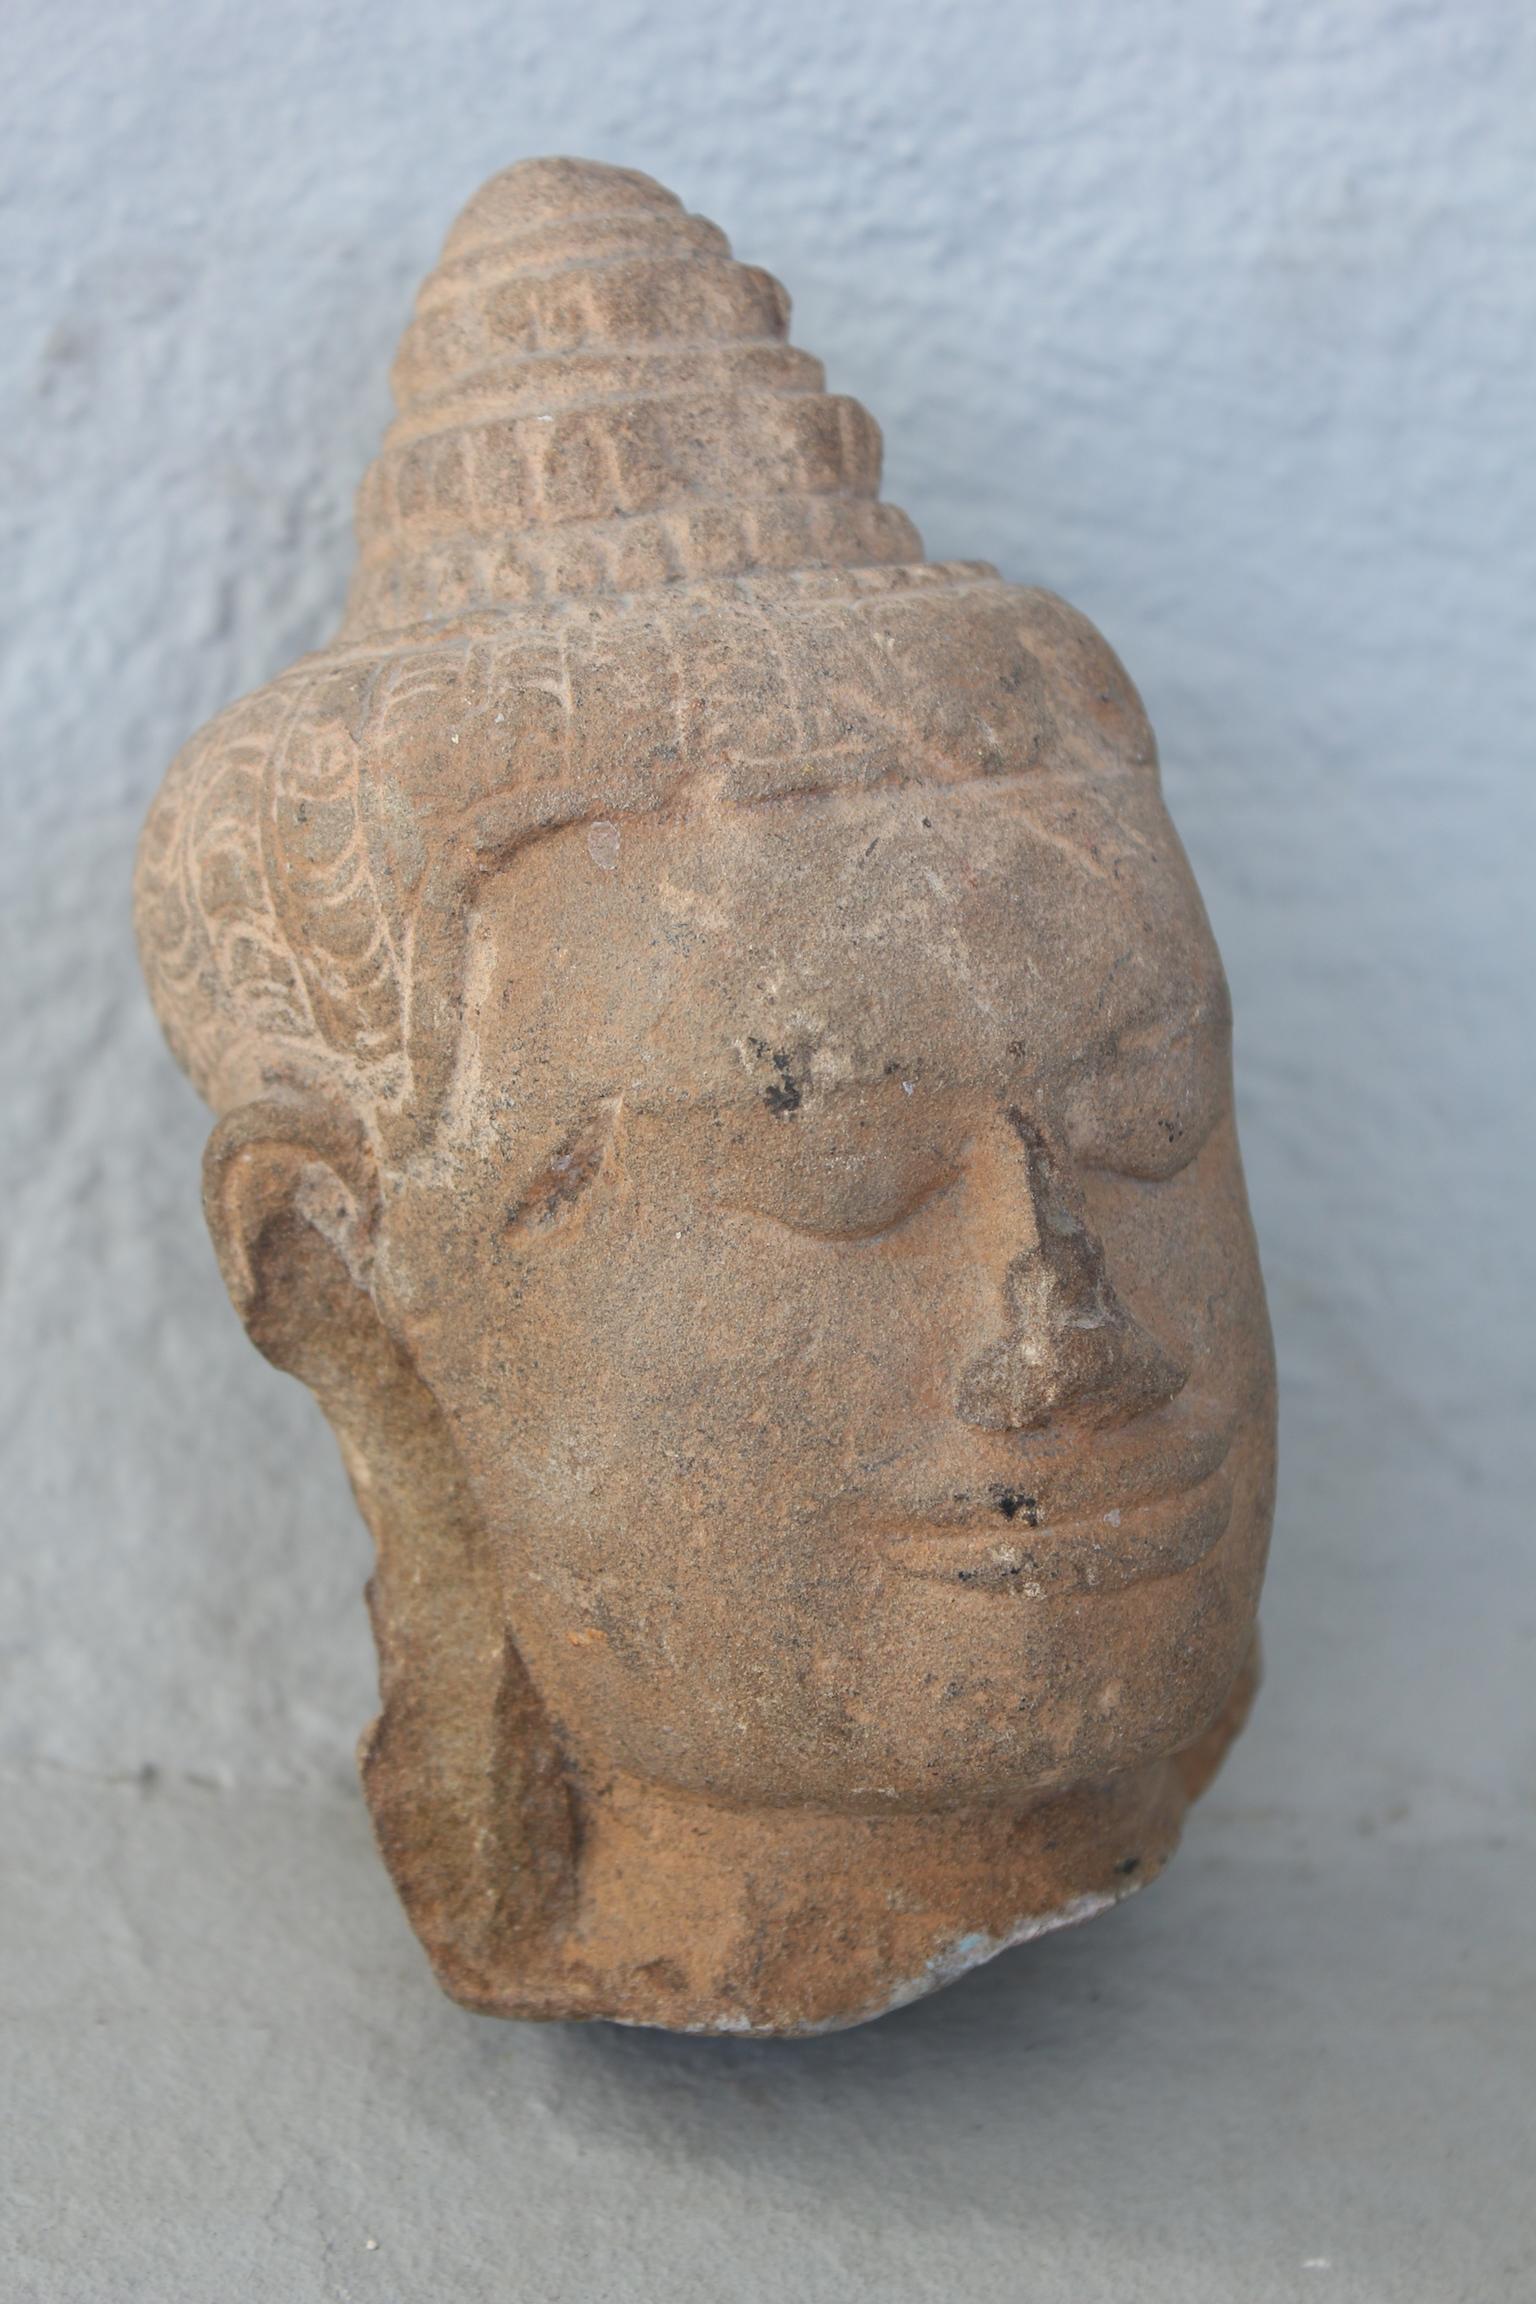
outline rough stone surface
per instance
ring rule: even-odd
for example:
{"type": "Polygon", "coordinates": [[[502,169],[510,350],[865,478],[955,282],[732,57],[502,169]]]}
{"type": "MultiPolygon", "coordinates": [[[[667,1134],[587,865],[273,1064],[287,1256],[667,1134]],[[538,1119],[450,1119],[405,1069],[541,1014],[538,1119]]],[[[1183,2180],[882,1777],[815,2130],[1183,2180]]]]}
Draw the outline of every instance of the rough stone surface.
{"type": "Polygon", "coordinates": [[[1525,8],[1090,0],[1028,20],[1012,6],[651,10],[592,0],[585,39],[549,0],[337,8],[13,0],[6,27],[3,643],[3,1362],[0,2211],[8,2281],[29,2304],[364,2298],[928,2299],[1469,2304],[1533,2289],[1533,1647],[1529,1005],[1536,456],[1530,452],[1532,22],[1525,8]],[[639,160],[795,285],[797,332],[885,424],[888,486],[938,555],[965,551],[1068,591],[1136,668],[1234,990],[1242,1135],[1283,1369],[1284,1445],[1261,1702],[1158,1889],[874,2026],[778,2045],[489,2022],[445,2008],[376,1859],[350,1755],[376,1676],[359,1590],[369,1550],[323,1421],[232,1320],[189,1189],[208,1116],[165,1055],[132,958],[125,889],[135,832],[166,761],[194,727],[336,627],[351,559],[350,500],[385,420],[384,369],[447,216],[508,153],[556,147],[639,160]]]}
{"type": "Polygon", "coordinates": [[[137,881],[140,952],[170,1044],[219,1118],[204,1161],[204,1206],[228,1290],[255,1343],[321,1400],[374,1538],[382,1703],[361,1758],[379,1843],[439,1978],[484,2011],[757,2033],[819,2032],[883,2013],[1152,1879],[1248,1706],[1275,1483],[1272,1348],[1233,1132],[1229,997],[1206,919],[1162,802],[1152,732],[1122,667],[1085,619],[977,563],[928,564],[906,517],[878,500],[879,433],[789,341],[785,292],[647,176],[552,158],[506,168],[459,215],[394,364],[397,417],[358,497],[359,569],[337,641],[212,720],[177,756],[144,830],[137,881]]]}

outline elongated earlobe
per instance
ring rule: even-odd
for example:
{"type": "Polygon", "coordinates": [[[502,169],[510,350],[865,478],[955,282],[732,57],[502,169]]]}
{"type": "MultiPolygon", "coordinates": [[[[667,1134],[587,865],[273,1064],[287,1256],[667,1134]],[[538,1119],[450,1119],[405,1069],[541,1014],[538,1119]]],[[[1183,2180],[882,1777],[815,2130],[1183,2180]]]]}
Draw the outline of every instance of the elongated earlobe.
{"type": "Polygon", "coordinates": [[[203,1171],[205,1215],[228,1293],[248,1333],[269,1361],[309,1383],[323,1398],[347,1372],[365,1376],[383,1341],[369,1283],[378,1211],[377,1173],[360,1124],[340,1106],[317,1096],[293,1096],[243,1106],[224,1120],[208,1140],[203,1171]]]}

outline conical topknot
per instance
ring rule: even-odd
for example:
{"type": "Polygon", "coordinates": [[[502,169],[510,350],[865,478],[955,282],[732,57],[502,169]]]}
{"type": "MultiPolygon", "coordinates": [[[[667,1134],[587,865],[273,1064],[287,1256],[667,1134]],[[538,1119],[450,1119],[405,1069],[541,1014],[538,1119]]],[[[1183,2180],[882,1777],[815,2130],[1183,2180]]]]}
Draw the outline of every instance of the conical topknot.
{"type": "Polygon", "coordinates": [[[489,242],[503,245],[541,227],[600,217],[669,216],[681,222],[685,214],[677,197],[640,172],[593,161],[556,157],[521,160],[489,178],[464,207],[447,235],[445,258],[463,257],[489,242]]]}
{"type": "Polygon", "coordinates": [[[694,576],[921,560],[921,545],[904,514],[878,502],[879,430],[857,401],[824,393],[821,364],[787,344],[788,298],[770,274],[734,261],[724,234],[641,173],[570,158],[524,161],[490,179],[463,210],[420,294],[392,374],[399,414],[359,496],[359,566],[347,620],[350,632],[390,629],[478,607],[587,594],[631,592],[694,576]]]}

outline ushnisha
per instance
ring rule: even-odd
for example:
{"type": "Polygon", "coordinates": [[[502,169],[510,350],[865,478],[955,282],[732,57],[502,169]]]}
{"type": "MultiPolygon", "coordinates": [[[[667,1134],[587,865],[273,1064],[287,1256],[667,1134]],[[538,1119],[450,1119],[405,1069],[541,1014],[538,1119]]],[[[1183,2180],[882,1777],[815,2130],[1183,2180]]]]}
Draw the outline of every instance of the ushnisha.
{"type": "Polygon", "coordinates": [[[232,1299],[258,1348],[313,1389],[334,1429],[379,1555],[371,1596],[383,1695],[361,1767],[384,1858],[443,1986],[476,2009],[743,2033],[806,2033],[875,2016],[1027,1937],[1098,1911],[1156,1874],[1247,1707],[1274,1478],[1272,1354],[1232,1120],[1227,993],[1206,918],[1161,798],[1152,735],[1126,673],[1080,615],[978,563],[929,564],[906,517],[878,500],[879,432],[787,339],[784,291],[645,176],[549,159],[507,169],[470,201],[421,293],[393,374],[399,413],[361,490],[356,583],[336,642],[212,720],[174,762],[145,830],[137,883],[143,963],[172,1048],[218,1117],[205,1162],[206,1213],[232,1299]]]}

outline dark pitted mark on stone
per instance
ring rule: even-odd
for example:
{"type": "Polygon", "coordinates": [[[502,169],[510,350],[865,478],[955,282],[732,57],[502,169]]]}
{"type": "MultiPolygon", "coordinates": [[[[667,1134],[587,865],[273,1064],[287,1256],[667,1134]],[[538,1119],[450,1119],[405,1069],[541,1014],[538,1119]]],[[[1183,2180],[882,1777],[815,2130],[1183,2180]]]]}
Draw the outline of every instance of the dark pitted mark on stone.
{"type": "MultiPolygon", "coordinates": [[[[803,1105],[804,1083],[794,1075],[791,1057],[785,1050],[773,1050],[770,1059],[778,1077],[763,1090],[763,1099],[769,1110],[777,1116],[785,1116],[798,1110],[803,1105]]],[[[755,1048],[761,1043],[753,1043],[755,1048]]]]}

